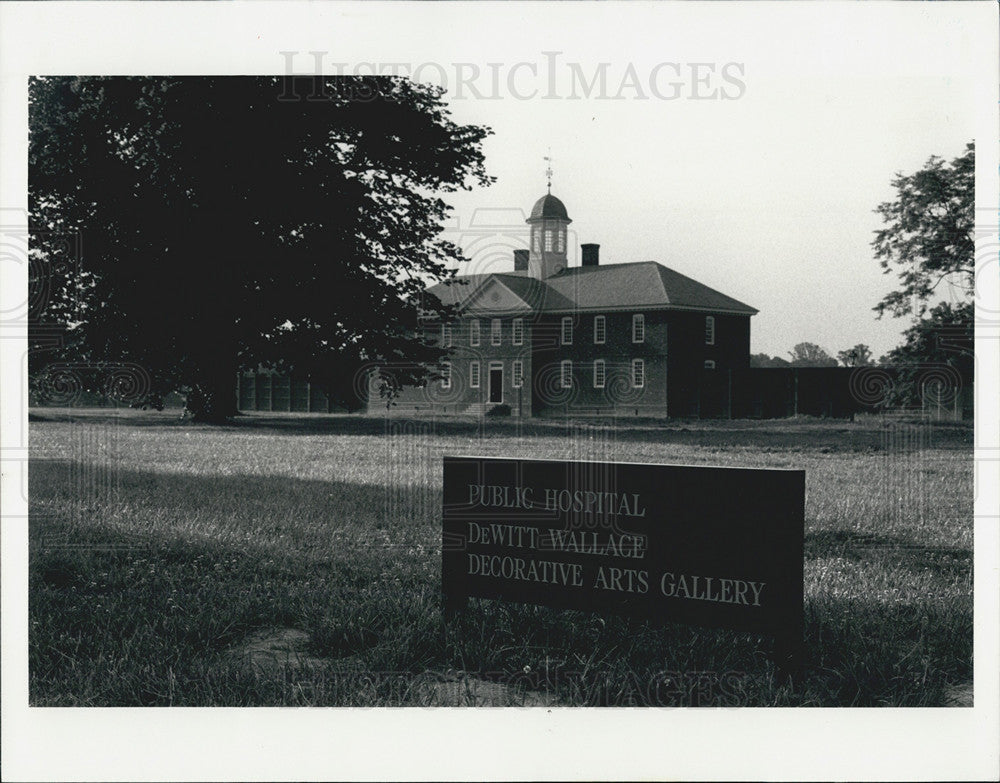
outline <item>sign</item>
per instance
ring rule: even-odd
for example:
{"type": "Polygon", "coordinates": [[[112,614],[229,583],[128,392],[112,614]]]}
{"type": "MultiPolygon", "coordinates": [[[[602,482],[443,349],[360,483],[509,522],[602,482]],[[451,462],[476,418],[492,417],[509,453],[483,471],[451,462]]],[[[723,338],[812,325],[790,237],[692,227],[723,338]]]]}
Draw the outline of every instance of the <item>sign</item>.
{"type": "Polygon", "coordinates": [[[562,608],[624,613],[631,616],[761,632],[786,640],[801,639],[803,592],[804,471],[465,457],[444,457],[442,585],[448,607],[460,608],[469,596],[524,602],[562,608]]]}

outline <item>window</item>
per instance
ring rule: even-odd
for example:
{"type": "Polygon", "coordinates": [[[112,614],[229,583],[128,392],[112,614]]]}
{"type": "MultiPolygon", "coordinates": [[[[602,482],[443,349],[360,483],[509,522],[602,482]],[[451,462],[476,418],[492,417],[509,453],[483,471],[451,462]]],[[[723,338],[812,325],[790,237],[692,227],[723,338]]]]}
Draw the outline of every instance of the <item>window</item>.
{"type": "Polygon", "coordinates": [[[523,318],[513,318],[512,333],[513,331],[512,340],[513,345],[523,345],[523,318]]]}
{"type": "Polygon", "coordinates": [[[572,345],[573,329],[572,317],[567,316],[562,318],[561,331],[561,343],[564,345],[572,345]]]}
{"type": "Polygon", "coordinates": [[[704,369],[708,370],[712,370],[716,369],[716,362],[713,360],[705,360],[704,365],[704,369]]]}
{"type": "Polygon", "coordinates": [[[572,384],[572,360],[565,360],[561,362],[561,384],[562,388],[571,388],[572,384]]]}
{"type": "Polygon", "coordinates": [[[715,320],[713,316],[706,316],[705,321],[705,341],[707,345],[715,345],[715,320]]]}
{"type": "Polygon", "coordinates": [[[553,249],[553,231],[550,229],[545,231],[544,240],[544,248],[546,252],[551,252],[553,249]]]}
{"type": "Polygon", "coordinates": [[[512,364],[512,384],[513,388],[521,388],[523,385],[523,360],[514,360],[512,364]]]}
{"type": "Polygon", "coordinates": [[[496,346],[501,344],[501,319],[492,319],[491,324],[491,344],[496,346]]]}
{"type": "Polygon", "coordinates": [[[443,347],[451,347],[452,343],[452,329],[450,324],[442,323],[441,330],[441,342],[443,347]]]}
{"type": "Polygon", "coordinates": [[[605,388],[605,361],[600,359],[594,361],[593,370],[593,384],[594,388],[605,388]]]}
{"type": "Polygon", "coordinates": [[[441,389],[451,389],[451,362],[444,362],[442,366],[441,373],[442,377],[441,382],[441,389]]]}
{"type": "Polygon", "coordinates": [[[632,362],[632,372],[633,388],[640,388],[644,387],[644,361],[641,359],[634,359],[632,362]]]}
{"type": "Polygon", "coordinates": [[[480,346],[480,323],[479,319],[473,319],[470,323],[470,346],[480,346]]]}
{"type": "Polygon", "coordinates": [[[561,253],[565,251],[565,231],[561,229],[557,231],[557,251],[561,253]]]}
{"type": "Polygon", "coordinates": [[[539,244],[539,229],[532,229],[532,248],[533,252],[537,253],[540,249],[539,244]]]}
{"type": "Polygon", "coordinates": [[[477,360],[470,363],[470,387],[475,388],[480,388],[480,364],[477,360]]]}
{"type": "Polygon", "coordinates": [[[604,344],[606,340],[606,320],[604,315],[596,315],[594,318],[594,335],[593,339],[595,344],[604,344]]]}
{"type": "Polygon", "coordinates": [[[633,314],[632,333],[632,343],[640,343],[644,342],[644,314],[633,314]]]}

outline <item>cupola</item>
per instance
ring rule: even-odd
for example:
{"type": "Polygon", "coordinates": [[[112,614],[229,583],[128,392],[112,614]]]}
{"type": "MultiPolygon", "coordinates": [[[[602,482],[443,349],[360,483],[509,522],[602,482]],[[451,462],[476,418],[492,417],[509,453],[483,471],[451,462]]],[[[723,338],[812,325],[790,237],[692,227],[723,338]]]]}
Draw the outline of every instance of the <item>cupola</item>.
{"type": "Polygon", "coordinates": [[[536,202],[527,221],[530,227],[528,270],[529,276],[539,279],[545,279],[561,273],[568,266],[567,255],[567,228],[571,220],[562,201],[549,192],[536,202]]]}

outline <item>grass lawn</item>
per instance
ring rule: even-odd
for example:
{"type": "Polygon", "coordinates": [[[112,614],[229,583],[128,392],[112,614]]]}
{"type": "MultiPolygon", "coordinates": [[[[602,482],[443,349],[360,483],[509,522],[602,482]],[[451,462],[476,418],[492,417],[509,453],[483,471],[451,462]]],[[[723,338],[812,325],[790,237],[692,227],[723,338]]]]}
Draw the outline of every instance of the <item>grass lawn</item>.
{"type": "Polygon", "coordinates": [[[30,701],[41,705],[309,705],[378,706],[454,704],[447,687],[473,683],[497,686],[495,703],[552,703],[564,705],[944,706],[972,677],[973,452],[971,427],[896,421],[664,422],[534,422],[277,415],[243,417],[231,427],[196,426],[179,421],[176,412],[36,409],[30,427],[30,701]],[[615,617],[477,600],[451,626],[443,625],[440,612],[441,458],[444,453],[805,469],[805,672],[800,684],[776,683],[766,638],[678,625],[656,627],[615,617]],[[246,645],[275,629],[297,632],[302,649],[284,665],[262,666],[246,645]]]}

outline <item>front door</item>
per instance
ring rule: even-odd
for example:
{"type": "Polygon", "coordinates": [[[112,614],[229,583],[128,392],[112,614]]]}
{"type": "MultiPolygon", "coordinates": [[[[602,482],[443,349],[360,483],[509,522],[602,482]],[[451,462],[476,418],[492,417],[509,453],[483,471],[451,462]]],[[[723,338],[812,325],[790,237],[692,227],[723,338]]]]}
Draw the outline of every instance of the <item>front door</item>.
{"type": "Polygon", "coordinates": [[[491,363],[489,370],[489,403],[502,403],[503,389],[503,368],[502,363],[491,363]]]}

